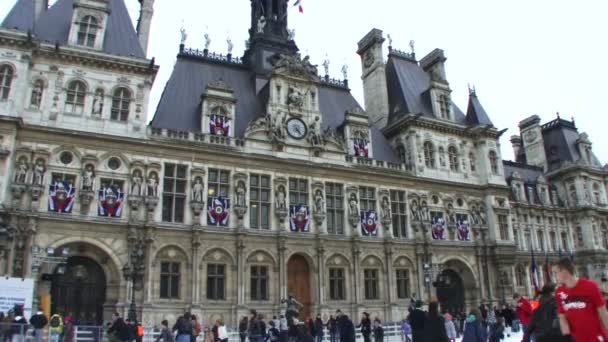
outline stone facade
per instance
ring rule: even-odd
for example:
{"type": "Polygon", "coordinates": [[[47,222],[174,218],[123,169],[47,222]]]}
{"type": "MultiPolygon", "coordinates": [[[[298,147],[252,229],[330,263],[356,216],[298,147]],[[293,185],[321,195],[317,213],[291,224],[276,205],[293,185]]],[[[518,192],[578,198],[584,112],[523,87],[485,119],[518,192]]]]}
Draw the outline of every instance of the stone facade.
{"type": "MultiPolygon", "coordinates": [[[[574,254],[581,273],[605,285],[608,241],[607,170],[596,162],[587,136],[581,133],[576,142],[582,152],[577,161],[555,165],[543,152],[551,129],[571,129],[574,124],[563,120],[541,126],[535,117],[522,121],[522,137],[513,137],[516,156],[525,154],[532,165],[502,161],[499,140],[501,134],[495,127],[475,127],[455,121],[456,109],[447,99],[443,51],[437,49],[420,62],[432,80],[431,117],[408,112],[377,130],[367,119],[388,112],[388,87],[382,62],[365,79],[367,101],[375,112],[369,114],[356,105],[346,110],[338,130],[329,129],[320,95],[330,86],[345,92],[344,84],[327,85],[307,59],[291,53],[277,57],[269,73],[264,113],[239,128],[239,93],[227,79],[208,83],[201,95],[198,130],[182,130],[145,124],[149,94],[157,69],[153,61],[86,49],[75,45],[55,47],[18,30],[1,28],[0,33],[0,67],[11,67],[10,92],[0,103],[0,204],[6,234],[3,238],[0,273],[20,277],[41,276],[32,272],[32,246],[69,248],[70,255],[91,259],[102,268],[106,281],[101,318],[108,319],[115,310],[126,312],[133,297],[145,325],[165,319],[172,321],[185,309],[201,315],[205,323],[221,317],[232,325],[251,308],[270,315],[283,310],[280,301],[295,290],[309,313],[332,314],[337,308],[356,317],[364,310],[391,322],[404,318],[412,297],[427,300],[439,293],[435,287],[446,287],[445,271],[456,273],[463,304],[470,305],[507,299],[515,291],[531,295],[530,254],[534,249],[538,265],[561,254],[574,254]],[[387,144],[395,158],[387,158],[380,144],[387,144]],[[129,267],[140,270],[139,277],[128,276],[129,267]],[[71,87],[77,81],[84,85],[84,91],[71,87]]],[[[181,47],[180,59],[233,67],[233,62],[192,53],[181,47]]],[[[371,52],[361,51],[364,69],[368,52],[381,62],[382,31],[374,30],[371,52]]],[[[39,294],[55,291],[59,285],[38,279],[39,294]]],[[[391,51],[393,58],[416,58],[412,55],[391,51]]],[[[52,274],[58,271],[45,264],[40,273],[52,274]]]]}

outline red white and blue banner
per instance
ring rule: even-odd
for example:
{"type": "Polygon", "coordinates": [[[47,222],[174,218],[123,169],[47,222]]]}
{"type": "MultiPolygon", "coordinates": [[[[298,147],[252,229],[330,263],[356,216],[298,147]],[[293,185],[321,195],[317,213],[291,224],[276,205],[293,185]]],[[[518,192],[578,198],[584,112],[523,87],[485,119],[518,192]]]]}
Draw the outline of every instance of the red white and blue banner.
{"type": "Polygon", "coordinates": [[[212,225],[227,226],[229,221],[230,207],[230,200],[222,197],[208,197],[208,224],[212,225]]]}
{"type": "Polygon", "coordinates": [[[209,128],[210,134],[222,136],[230,136],[231,125],[230,120],[226,116],[218,115],[211,115],[210,117],[209,128]]]}
{"type": "Polygon", "coordinates": [[[124,193],[117,186],[113,185],[108,187],[104,187],[98,191],[98,215],[106,217],[121,217],[124,201],[124,193]]]}
{"type": "Polygon", "coordinates": [[[463,241],[469,241],[471,240],[470,233],[470,225],[468,221],[468,215],[464,214],[456,214],[457,236],[458,240],[463,241]]]}
{"type": "Polygon", "coordinates": [[[447,231],[446,223],[443,217],[443,213],[439,212],[431,212],[431,234],[433,239],[438,240],[446,240],[446,229],[447,231]]]}
{"type": "Polygon", "coordinates": [[[70,182],[66,181],[59,181],[61,182],[56,182],[50,185],[48,197],[48,207],[50,211],[61,213],[71,213],[74,202],[75,192],[76,190],[70,182]]]}
{"type": "Polygon", "coordinates": [[[361,211],[361,224],[362,234],[365,236],[378,236],[378,230],[377,213],[373,210],[369,210],[367,211],[361,211]]]}
{"type": "Polygon", "coordinates": [[[369,141],[365,139],[364,139],[357,138],[353,139],[353,144],[355,155],[355,156],[362,157],[368,157],[369,155],[369,141]]]}
{"type": "Polygon", "coordinates": [[[310,212],[308,207],[302,204],[297,205],[290,205],[290,228],[292,232],[309,232],[310,228],[310,212]]]}

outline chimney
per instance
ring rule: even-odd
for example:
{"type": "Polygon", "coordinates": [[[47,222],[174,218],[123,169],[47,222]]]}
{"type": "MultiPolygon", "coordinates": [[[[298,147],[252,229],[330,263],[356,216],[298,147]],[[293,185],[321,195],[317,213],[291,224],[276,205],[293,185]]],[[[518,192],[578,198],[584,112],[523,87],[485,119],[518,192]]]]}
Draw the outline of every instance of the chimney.
{"type": "Polygon", "coordinates": [[[437,81],[447,83],[446,76],[445,68],[444,64],[447,59],[444,54],[444,50],[436,48],[432,51],[426,56],[420,60],[420,65],[426,72],[430,74],[432,81],[437,81]]]}
{"type": "Polygon", "coordinates": [[[48,0],[34,0],[34,22],[38,22],[37,21],[40,17],[48,8],[48,0]]]}
{"type": "Polygon", "coordinates": [[[359,41],[357,53],[361,56],[362,66],[362,76],[364,92],[365,108],[372,123],[377,123],[380,128],[384,128],[387,123],[389,111],[388,106],[388,92],[385,68],[386,69],[383,57],[383,42],[385,41],[381,30],[377,29],[372,29],[366,36],[359,41]]]}
{"type": "Polygon", "coordinates": [[[522,145],[522,141],[521,137],[517,135],[513,135],[512,137],[511,135],[510,142],[511,142],[514,154],[514,160],[518,162],[518,158],[521,152],[522,145]]]}
{"type": "Polygon", "coordinates": [[[139,0],[141,5],[140,10],[140,16],[138,22],[137,28],[137,32],[139,39],[140,44],[145,54],[147,55],[148,46],[150,34],[151,26],[152,19],[154,11],[153,7],[154,3],[154,0],[139,0]]]}

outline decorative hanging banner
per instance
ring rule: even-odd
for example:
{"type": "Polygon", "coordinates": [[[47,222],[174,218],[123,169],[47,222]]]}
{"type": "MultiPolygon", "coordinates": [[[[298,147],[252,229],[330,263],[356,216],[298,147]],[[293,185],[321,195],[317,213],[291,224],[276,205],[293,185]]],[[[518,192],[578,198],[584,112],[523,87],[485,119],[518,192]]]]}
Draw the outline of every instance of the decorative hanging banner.
{"type": "Polygon", "coordinates": [[[368,157],[369,155],[369,141],[365,139],[356,138],[352,140],[354,145],[355,156],[362,157],[368,157]]]}
{"type": "Polygon", "coordinates": [[[98,215],[106,217],[121,217],[124,200],[124,194],[116,185],[112,185],[108,187],[104,187],[98,191],[98,215]]]}
{"type": "Polygon", "coordinates": [[[457,234],[457,236],[458,240],[463,241],[469,241],[471,240],[470,233],[470,225],[468,221],[468,215],[464,214],[456,214],[457,234]]]}
{"type": "Polygon", "coordinates": [[[50,186],[48,198],[48,207],[50,211],[61,213],[71,213],[74,201],[75,193],[76,190],[70,182],[66,181],[61,181],[51,184],[50,186]]]}
{"type": "Polygon", "coordinates": [[[213,225],[226,226],[228,225],[230,210],[230,200],[220,197],[208,197],[208,224],[213,225]]]}
{"type": "Polygon", "coordinates": [[[220,115],[211,115],[209,125],[210,134],[222,136],[229,136],[231,127],[230,123],[230,119],[224,116],[220,115]]]}
{"type": "Polygon", "coordinates": [[[431,212],[431,234],[433,239],[438,240],[445,240],[446,236],[446,223],[443,217],[443,213],[439,212],[431,212]]]}
{"type": "Polygon", "coordinates": [[[378,230],[377,213],[373,210],[366,211],[361,211],[361,222],[362,234],[365,236],[377,236],[378,230]]]}
{"type": "Polygon", "coordinates": [[[308,207],[302,204],[297,205],[290,205],[290,227],[292,232],[309,232],[310,222],[310,212],[308,207]]]}

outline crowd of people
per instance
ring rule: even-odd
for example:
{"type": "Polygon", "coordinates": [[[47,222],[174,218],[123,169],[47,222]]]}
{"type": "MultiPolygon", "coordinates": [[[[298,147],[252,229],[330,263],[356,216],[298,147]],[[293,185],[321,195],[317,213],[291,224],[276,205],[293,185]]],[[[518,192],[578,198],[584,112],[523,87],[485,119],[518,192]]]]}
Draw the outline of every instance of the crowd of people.
{"type": "MultiPolygon", "coordinates": [[[[438,301],[430,301],[427,312],[422,310],[422,301],[414,301],[407,317],[401,323],[402,342],[451,342],[462,336],[462,342],[500,342],[511,334],[523,331],[523,342],[608,342],[608,312],[604,295],[595,282],[576,276],[573,261],[564,257],[555,264],[554,273],[559,286],[547,284],[539,290],[533,304],[530,300],[516,293],[513,297],[513,305],[505,304],[500,307],[484,305],[471,309],[469,313],[441,311],[438,301]]],[[[299,314],[292,304],[297,302],[290,297],[288,308],[285,314],[266,319],[263,314],[251,310],[250,315],[241,318],[238,325],[238,334],[242,342],[322,342],[325,338],[332,342],[355,342],[358,327],[364,342],[383,342],[385,335],[384,328],[380,319],[364,312],[358,324],[353,323],[350,317],[338,310],[325,321],[319,314],[314,318],[299,319],[299,314]]],[[[46,327],[48,326],[49,342],[74,342],[74,323],[70,315],[63,316],[55,314],[48,319],[40,309],[27,320],[21,307],[16,307],[5,314],[0,312],[0,342],[25,342],[25,331],[31,327],[35,342],[42,342],[46,327]]],[[[204,328],[196,316],[186,312],[171,326],[166,319],[161,322],[160,334],[155,334],[155,342],[195,342],[200,337],[206,342],[228,342],[229,334],[225,323],[219,319],[204,328]]],[[[117,312],[104,328],[108,342],[142,342],[144,334],[143,326],[135,320],[124,319],[117,312]]],[[[99,341],[99,335],[92,340],[99,341]]]]}

